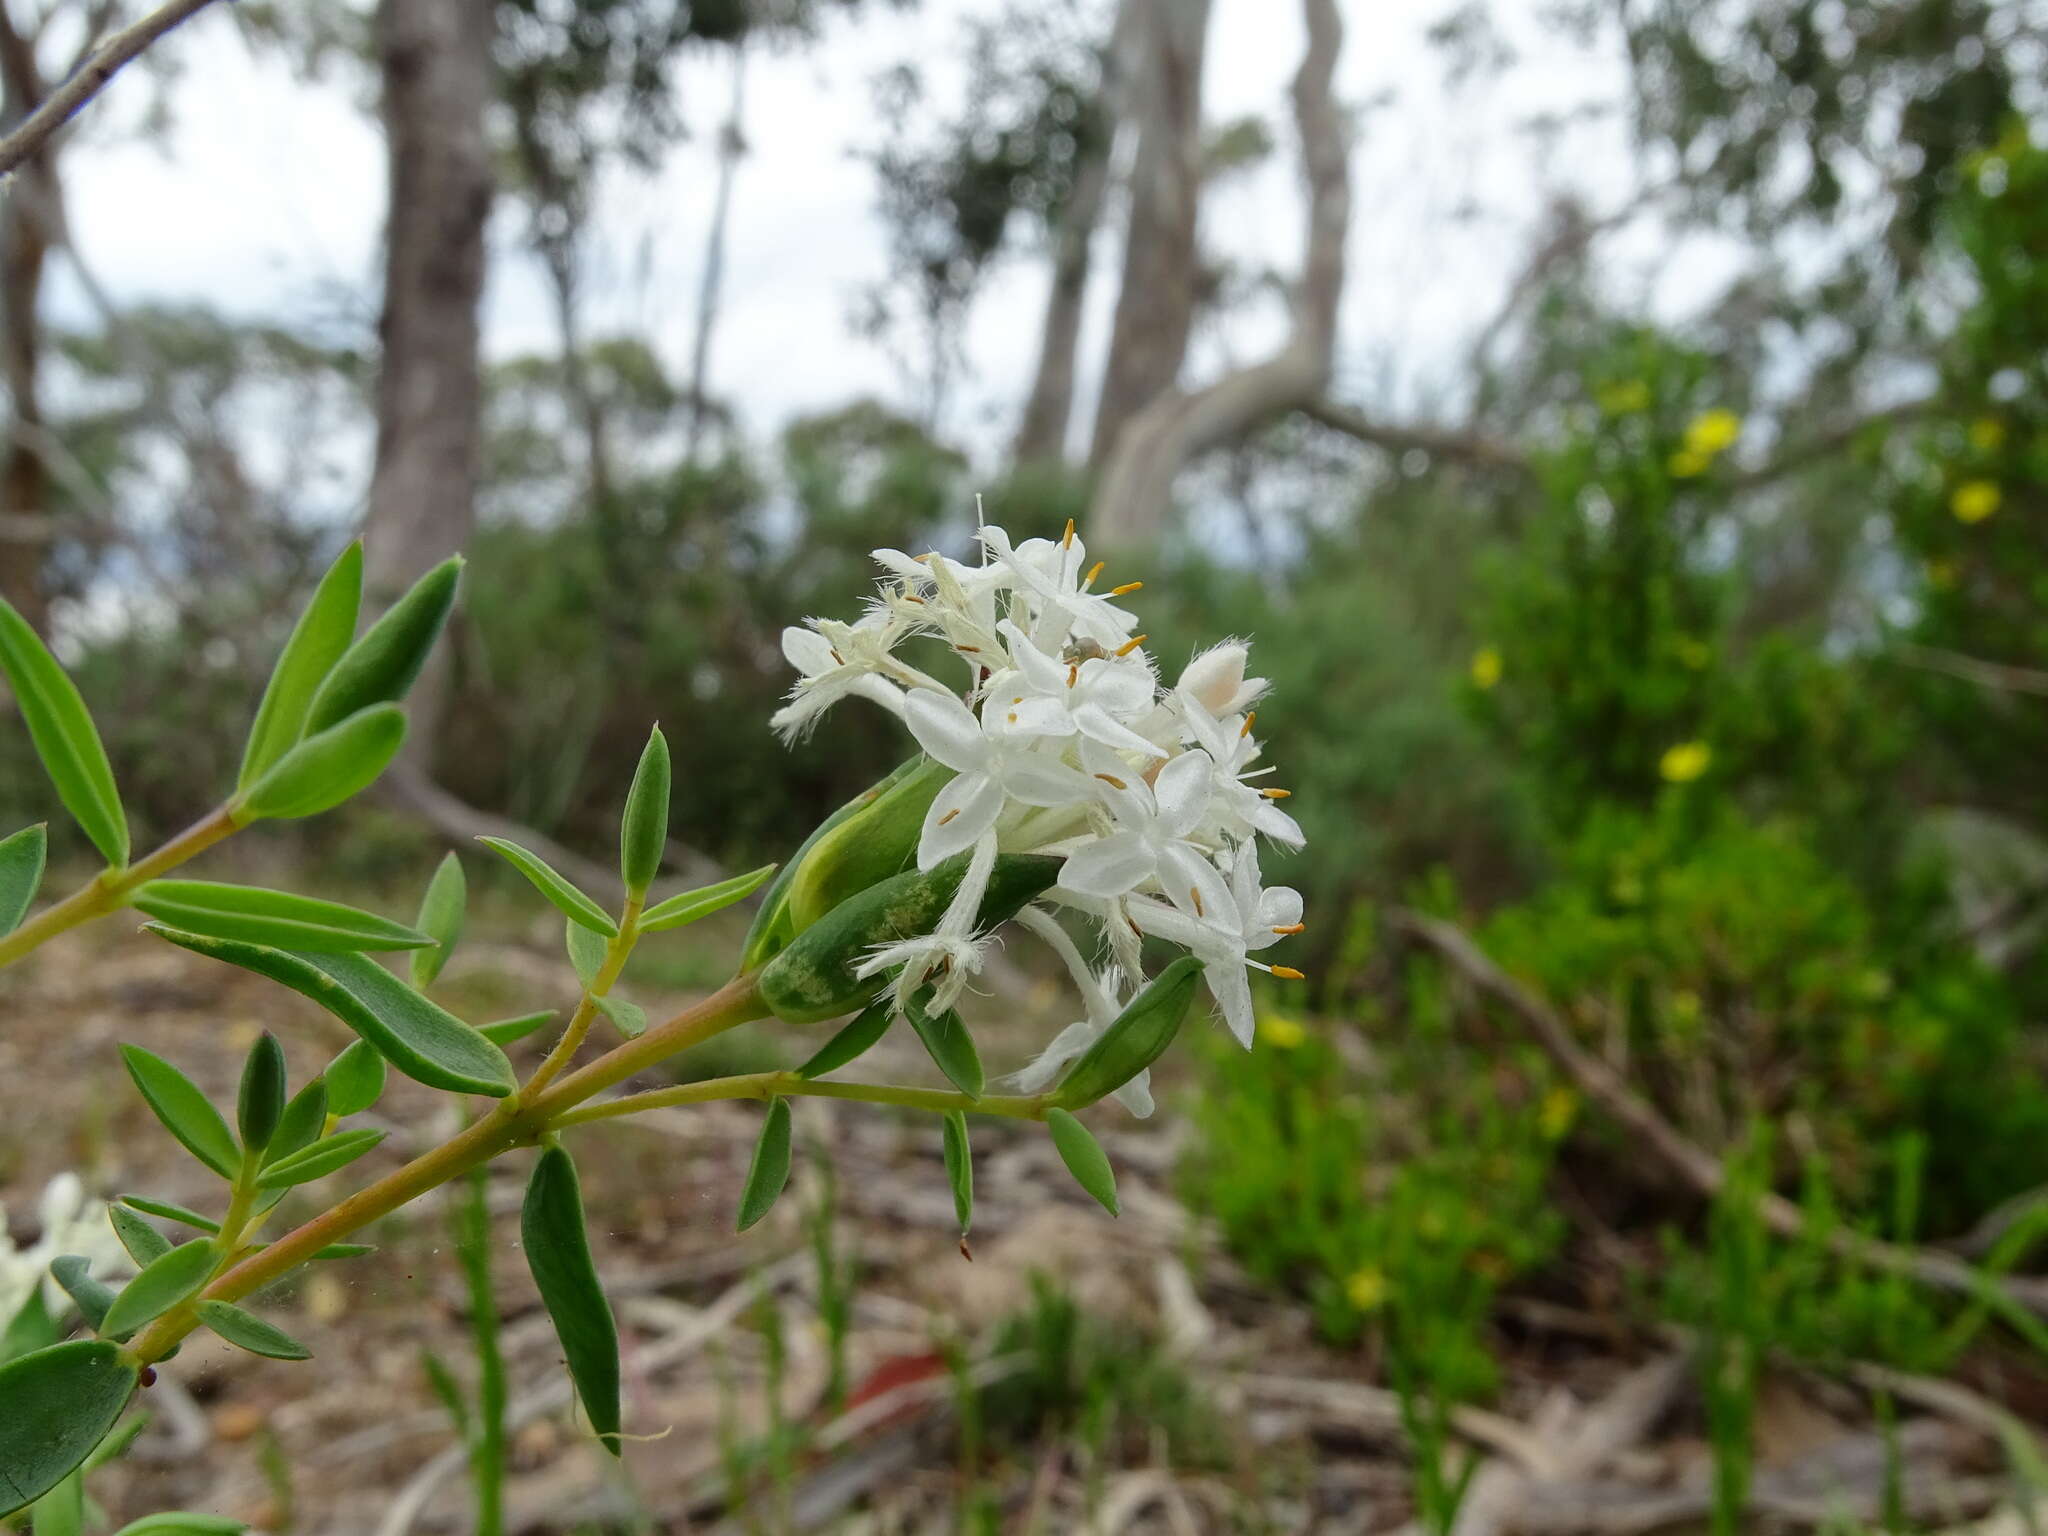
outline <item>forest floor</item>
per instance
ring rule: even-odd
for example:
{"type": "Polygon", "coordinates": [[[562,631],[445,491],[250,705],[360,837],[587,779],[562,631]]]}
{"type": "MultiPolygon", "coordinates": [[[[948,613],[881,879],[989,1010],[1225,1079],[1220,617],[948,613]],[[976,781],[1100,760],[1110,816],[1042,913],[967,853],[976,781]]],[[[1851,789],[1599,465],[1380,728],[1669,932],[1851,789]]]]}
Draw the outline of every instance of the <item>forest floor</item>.
{"type": "MultiPolygon", "coordinates": [[[[1185,1130],[1168,1093],[1145,1123],[1108,1108],[1094,1117],[1118,1172],[1124,1215],[1114,1222],[1076,1189],[1038,1127],[977,1121],[975,1222],[962,1243],[933,1121],[827,1100],[800,1103],[798,1175],[767,1221],[736,1238],[732,1217],[759,1123],[759,1106],[723,1102],[586,1128],[575,1138],[595,1244],[624,1337],[627,1449],[615,1463],[571,1420],[565,1371],[516,1246],[524,1158],[504,1159],[486,1184],[510,1398],[510,1531],[1380,1532],[1418,1529],[1414,1463],[1401,1404],[1373,1350],[1318,1347],[1306,1308],[1246,1279],[1176,1193],[1175,1158],[1185,1130]]],[[[465,1384],[476,1375],[447,1198],[421,1203],[365,1232],[379,1253],[310,1268],[258,1304],[314,1350],[311,1364],[270,1362],[196,1335],[145,1399],[153,1420],[130,1453],[91,1483],[115,1523],[168,1507],[222,1512],[283,1536],[471,1529],[463,1452],[423,1361],[431,1353],[465,1384]]],[[[21,1227],[45,1178],[72,1167],[101,1195],[135,1191],[209,1210],[218,1193],[134,1099],[114,1047],[131,1040],[170,1058],[225,1104],[256,1031],[278,1028],[298,1082],[348,1040],[334,1019],[265,981],[133,936],[119,920],[52,945],[0,984],[0,1195],[21,1227]]],[[[1706,1530],[1713,1479],[1694,1364],[1685,1341],[1580,1303],[1520,1295],[1495,1320],[1503,1387],[1487,1406],[1454,1411],[1451,1456],[1478,1464],[1455,1529],[1463,1536],[1706,1530]]],[[[1888,1477],[1913,1530],[2029,1531],[2007,1502],[2020,1449],[1988,1393],[1949,1382],[1891,1382],[1900,1410],[1891,1450],[1858,1386],[1789,1369],[1771,1373],[1755,1404],[1758,1462],[1744,1530],[1879,1529],[1888,1477]]],[[[474,1019],[505,1016],[576,991],[554,924],[532,923],[465,944],[437,995],[474,1019]]],[[[369,1158],[327,1182],[337,1194],[447,1134],[448,1100],[396,1075],[367,1121],[391,1133],[369,1158]]],[[[780,1053],[743,1032],[687,1063],[693,1077],[801,1060],[815,1032],[780,1053]]],[[[868,1060],[882,1077],[922,1081],[928,1069],[915,1043],[890,1038],[868,1060]]],[[[638,999],[657,1018],[693,995],[687,961],[638,999]]],[[[278,1215],[313,1209],[314,1193],[300,1190],[278,1215]]]]}

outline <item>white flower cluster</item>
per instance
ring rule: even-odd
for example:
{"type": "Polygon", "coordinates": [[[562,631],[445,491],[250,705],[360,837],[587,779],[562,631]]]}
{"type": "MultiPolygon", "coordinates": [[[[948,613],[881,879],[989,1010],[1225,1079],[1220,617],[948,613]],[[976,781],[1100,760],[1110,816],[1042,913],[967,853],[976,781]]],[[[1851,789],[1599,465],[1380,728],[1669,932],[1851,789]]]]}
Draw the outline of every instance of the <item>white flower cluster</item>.
{"type": "MultiPolygon", "coordinates": [[[[870,607],[852,624],[819,618],[783,631],[783,650],[801,676],[772,723],[788,737],[806,731],[826,708],[851,694],[869,698],[898,714],[927,755],[955,771],[928,811],[916,856],[922,870],[963,851],[972,855],[957,895],[934,933],[875,952],[862,974],[896,972],[899,1002],[931,984],[934,1009],[950,1006],[980,964],[987,938],[973,929],[990,870],[998,853],[1052,853],[1066,860],[1047,902],[1083,912],[1099,924],[1106,958],[1092,966],[1048,910],[1026,909],[1019,922],[1046,940],[1076,977],[1087,1015],[1064,1031],[1018,1081],[1033,1092],[1103,1032],[1142,982],[1141,935],[1178,943],[1206,962],[1206,980],[1231,1031],[1249,1046],[1254,1020],[1246,967],[1295,978],[1299,973],[1251,957],[1301,928],[1302,902],[1294,889],[1262,886],[1256,844],[1259,835],[1299,848],[1303,834],[1278,804],[1288,792],[1264,785],[1251,709],[1267,685],[1246,675],[1247,647],[1231,640],[1197,655],[1166,690],[1121,599],[1142,583],[1095,591],[1101,573],[1069,523],[1063,538],[1014,541],[998,526],[981,528],[982,564],[883,549],[874,554],[886,574],[870,607]],[[964,694],[905,661],[897,649],[918,636],[938,637],[970,671],[964,694]]],[[[1123,1097],[1142,1114],[1150,1107],[1142,1078],[1123,1097]]]]}
{"type": "Polygon", "coordinates": [[[129,1271],[133,1266],[110,1225],[105,1204],[88,1198],[77,1175],[67,1172],[54,1177],[45,1188],[38,1204],[39,1239],[30,1247],[18,1248],[10,1236],[4,1209],[0,1209],[0,1329],[4,1329],[30,1300],[39,1282],[44,1284],[46,1301],[54,1311],[68,1304],[68,1299],[48,1274],[49,1264],[58,1257],[77,1254],[90,1260],[93,1277],[103,1279],[129,1271]]]}

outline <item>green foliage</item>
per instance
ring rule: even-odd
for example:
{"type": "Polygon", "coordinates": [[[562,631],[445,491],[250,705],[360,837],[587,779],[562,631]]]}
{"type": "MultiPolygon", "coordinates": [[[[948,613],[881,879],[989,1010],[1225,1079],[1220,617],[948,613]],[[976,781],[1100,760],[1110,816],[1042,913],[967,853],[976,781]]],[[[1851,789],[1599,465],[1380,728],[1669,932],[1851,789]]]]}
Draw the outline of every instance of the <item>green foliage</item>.
{"type": "Polygon", "coordinates": [[[792,1115],[787,1098],[771,1098],[741,1194],[736,1219],[736,1230],[745,1231],[765,1217],[785,1188],[791,1171],[792,1151],[792,1115]]]}
{"type": "Polygon", "coordinates": [[[124,867],[128,859],[129,835],[118,789],[102,742],[77,687],[51,655],[29,624],[10,604],[0,600],[0,668],[10,684],[35,749],[63,804],[112,868],[124,867]]]}
{"type": "Polygon", "coordinates": [[[513,865],[552,904],[573,922],[607,938],[617,936],[617,923],[595,902],[533,853],[506,839],[486,836],[478,839],[513,865]]]}
{"type": "Polygon", "coordinates": [[[693,923],[747,897],[769,880],[778,867],[771,864],[728,879],[666,898],[643,912],[638,927],[643,934],[664,931],[693,923]]]}
{"type": "Polygon", "coordinates": [[[200,1320],[214,1332],[231,1344],[264,1357],[292,1361],[312,1359],[311,1351],[275,1325],[237,1306],[215,1300],[202,1300],[195,1306],[200,1320]]]}
{"type": "Polygon", "coordinates": [[[591,1254],[578,1176],[568,1153],[558,1144],[549,1144],[536,1162],[522,1208],[521,1237],[529,1268],[552,1321],[579,1398],[601,1444],[615,1457],[620,1455],[620,1375],[617,1328],[591,1254]]]}
{"type": "Polygon", "coordinates": [[[1101,1146],[1081,1122],[1068,1110],[1056,1107],[1046,1111],[1046,1125],[1059,1155],[1076,1182],[1112,1216],[1120,1215],[1114,1172],[1101,1146]]]}
{"type": "Polygon", "coordinates": [[[351,799],[379,777],[403,745],[407,728],[405,716],[397,706],[388,703],[371,706],[299,741],[233,803],[238,821],[273,818],[294,819],[316,815],[351,799]]]}
{"type": "Polygon", "coordinates": [[[233,1178],[241,1156],[229,1126],[199,1088],[168,1062],[138,1046],[122,1045],[121,1054],[135,1086],[161,1122],[188,1151],[222,1177],[233,1178]]]}
{"type": "Polygon", "coordinates": [[[341,952],[422,948],[435,942],[427,935],[402,924],[336,902],[250,887],[192,880],[154,880],[139,887],[129,904],[171,927],[190,932],[290,949],[341,952]]]}
{"type": "Polygon", "coordinates": [[[948,1008],[934,1016],[926,1007],[921,995],[908,1000],[904,1014],[932,1061],[955,1087],[972,1099],[979,1099],[985,1085],[986,1074],[972,1035],[956,1010],[948,1008]]]}
{"type": "Polygon", "coordinates": [[[1199,959],[1185,954],[1172,961],[1157,974],[1067,1072],[1056,1090],[1061,1107],[1071,1110],[1087,1107],[1116,1091],[1156,1062],[1178,1033],[1194,1001],[1204,967],[1199,959]]]}
{"type": "Polygon", "coordinates": [[[359,540],[348,545],[322,579],[281,652],[262,696],[245,748],[236,788],[244,791],[257,781],[305,735],[307,718],[317,692],[349,648],[354,635],[360,605],[363,553],[359,540]]]}
{"type": "Polygon", "coordinates": [[[665,855],[671,786],[671,764],[667,742],[657,725],[651,733],[632,782],[621,822],[621,872],[628,893],[638,898],[659,874],[665,855]]]}
{"type": "Polygon", "coordinates": [[[465,926],[467,903],[467,883],[459,858],[451,852],[442,858],[423,896],[414,927],[432,940],[432,947],[417,952],[411,957],[410,974],[414,989],[424,992],[438,977],[450,954],[460,941],[465,926]]]}
{"type": "Polygon", "coordinates": [[[959,1110],[945,1114],[942,1124],[942,1146],[943,1158],[954,1198],[956,1216],[963,1239],[971,1226],[973,1203],[973,1165],[965,1114],[959,1110]]]}
{"type": "Polygon", "coordinates": [[[138,1378],[138,1367],[123,1359],[115,1344],[92,1339],[57,1344],[17,1357],[0,1366],[0,1398],[10,1410],[0,1417],[0,1518],[9,1515],[41,1498],[82,1464],[114,1424],[132,1394],[138,1378]]]}
{"type": "Polygon", "coordinates": [[[808,1080],[818,1078],[849,1064],[877,1044],[887,1031],[894,1018],[893,999],[883,998],[869,1005],[838,1031],[797,1069],[798,1076],[808,1080]]]}
{"type": "Polygon", "coordinates": [[[18,926],[32,902],[42,879],[46,857],[46,828],[38,823],[0,840],[0,936],[4,936],[18,926]]]}

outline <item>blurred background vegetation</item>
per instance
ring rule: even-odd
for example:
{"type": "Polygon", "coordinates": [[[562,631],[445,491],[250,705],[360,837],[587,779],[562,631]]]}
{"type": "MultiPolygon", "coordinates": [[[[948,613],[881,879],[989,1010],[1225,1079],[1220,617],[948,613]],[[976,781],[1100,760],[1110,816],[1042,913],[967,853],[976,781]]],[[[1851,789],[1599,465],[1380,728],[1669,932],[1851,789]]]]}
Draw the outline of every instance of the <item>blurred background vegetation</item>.
{"type": "MultiPolygon", "coordinates": [[[[684,363],[633,334],[585,335],[585,221],[601,172],[659,162],[682,132],[674,60],[828,45],[863,7],[610,1],[574,12],[499,0],[479,29],[480,184],[557,301],[558,346],[478,359],[466,448],[434,501],[384,483],[405,446],[390,381],[408,332],[386,292],[383,352],[364,326],[105,302],[89,323],[37,318],[36,264],[64,249],[57,157],[6,194],[13,435],[6,590],[53,630],[101,722],[133,815],[161,836],[212,802],[283,626],[342,539],[428,529],[414,566],[457,544],[471,560],[418,776],[443,791],[438,821],[409,797],[308,828],[305,860],[363,882],[416,877],[466,810],[504,816],[601,861],[650,718],[673,743],[678,857],[740,868],[777,856],[905,750],[888,720],[849,709],[793,750],[770,737],[784,623],[858,603],[874,546],[969,551],[976,499],[1017,534],[1055,533],[1070,515],[1141,597],[1154,648],[1171,662],[1218,633],[1248,634],[1274,692],[1259,722],[1310,841],[1266,872],[1306,893],[1305,984],[1273,993],[1254,1055],[1204,1039],[1166,1101],[1191,1126],[1174,1184],[1250,1275],[1413,1402],[1416,1443],[1442,1445],[1449,1407],[1498,1393],[1508,1293],[1698,1329],[1712,1341],[1705,1418],[1740,1510],[1747,1371],[1765,1354],[1953,1373],[2027,1415],[2048,1409],[2048,1361],[2026,1310],[1901,1286],[1825,1240],[1849,1230],[2027,1271],[2048,1165],[2048,12],[2026,0],[1571,0],[1536,8],[1480,0],[1432,11],[1428,58],[1453,79],[1508,88],[1528,32],[1621,61],[1600,113],[1626,139],[1631,186],[1589,197],[1554,163],[1515,275],[1430,410],[1361,387],[1337,301],[1373,227],[1366,173],[1389,102],[1315,100],[1319,50],[1374,50],[1379,7],[1306,5],[1303,85],[1266,120],[1213,122],[1200,105],[1207,3],[978,7],[966,27],[933,5],[930,37],[967,88],[955,112],[907,65],[879,83],[883,145],[860,145],[894,264],[859,308],[862,339],[906,357],[905,390],[749,433],[707,362],[717,278],[684,363]],[[1662,1119],[1728,1172],[1718,1198],[1684,1183],[1416,925],[1453,923],[1662,1119]],[[1001,263],[1046,274],[1045,349],[1000,433],[946,412],[985,277],[1001,263]],[[1295,190],[1299,261],[1261,272],[1213,259],[1196,209],[1269,161],[1295,190]],[[1712,243],[1721,272],[1654,304],[1606,253],[1648,227],[1653,251],[1712,243]],[[1091,281],[1115,303],[1096,382],[1076,381],[1074,315],[1091,281]],[[1756,1196],[1794,1201],[1803,1232],[1758,1228],[1756,1196]],[[324,449],[376,438],[375,455],[335,483],[324,449]],[[1217,335],[1256,341],[1219,364],[1217,335]]],[[[374,19],[241,1],[236,16],[263,46],[350,58],[393,113],[403,27],[450,0],[388,0],[374,19]]],[[[0,826],[47,816],[24,733],[0,730],[0,826]]],[[[1541,154],[1570,124],[1531,120],[1515,153],[1541,154]]],[[[1424,1514],[1456,1504],[1456,1478],[1415,1495],[1424,1514]]],[[[1032,1328],[1076,1327],[1044,1296],[1032,1328]]]]}

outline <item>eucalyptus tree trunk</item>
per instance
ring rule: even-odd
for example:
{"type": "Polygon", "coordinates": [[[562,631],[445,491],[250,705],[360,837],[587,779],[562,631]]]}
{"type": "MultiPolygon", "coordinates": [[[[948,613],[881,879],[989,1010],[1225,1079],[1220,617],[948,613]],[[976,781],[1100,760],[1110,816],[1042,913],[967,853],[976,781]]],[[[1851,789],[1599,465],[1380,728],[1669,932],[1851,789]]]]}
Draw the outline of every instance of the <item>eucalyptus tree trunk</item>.
{"type": "MultiPolygon", "coordinates": [[[[494,192],[484,119],[491,88],[492,8],[488,0],[383,0],[376,19],[389,164],[389,194],[376,457],[366,525],[366,595],[373,609],[389,603],[423,572],[463,547],[473,529],[480,432],[478,309],[485,274],[484,230],[494,192]]],[[[430,759],[439,708],[446,691],[445,646],[412,692],[408,765],[423,769],[430,759]]]]}
{"type": "Polygon", "coordinates": [[[1351,206],[1348,125],[1333,93],[1333,76],[1344,33],[1335,0],[1303,0],[1309,43],[1291,90],[1308,202],[1302,264],[1291,291],[1291,323],[1288,336],[1272,355],[1189,392],[1169,385],[1139,409],[1120,432],[1096,484],[1089,526],[1091,541],[1110,547],[1142,543],[1158,535],[1170,514],[1173,484],[1181,468],[1200,453],[1233,442],[1290,411],[1316,408],[1327,389],[1331,373],[1351,206]]]}
{"type": "MultiPolygon", "coordinates": [[[[0,340],[0,377],[4,377],[9,399],[8,434],[0,450],[0,592],[38,631],[47,629],[47,602],[40,575],[52,536],[40,382],[43,342],[39,314],[46,259],[56,239],[59,211],[55,162],[56,144],[52,140],[23,163],[0,195],[0,340]]],[[[0,7],[0,128],[14,129],[41,103],[47,91],[31,40],[16,28],[12,14],[0,7]]]]}
{"type": "Polygon", "coordinates": [[[1097,467],[1108,461],[1131,419],[1152,400],[1175,385],[1185,356],[1198,288],[1197,219],[1202,184],[1201,79],[1212,0],[1125,0],[1117,27],[1127,43],[1128,111],[1137,136],[1129,179],[1129,207],[1122,276],[1090,456],[1097,467]]]}

